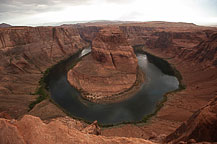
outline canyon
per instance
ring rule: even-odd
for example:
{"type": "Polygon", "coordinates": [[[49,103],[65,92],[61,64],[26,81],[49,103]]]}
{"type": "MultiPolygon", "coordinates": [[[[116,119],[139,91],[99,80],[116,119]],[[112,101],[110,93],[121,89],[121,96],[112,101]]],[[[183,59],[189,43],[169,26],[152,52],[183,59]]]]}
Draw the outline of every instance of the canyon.
{"type": "MultiPolygon", "coordinates": [[[[75,126],[70,132],[67,139],[73,139],[78,143],[83,143],[77,139],[78,134],[85,140],[90,139],[95,142],[120,143],[132,142],[143,143],[151,143],[150,141],[160,143],[167,142],[176,143],[179,141],[187,142],[193,139],[194,141],[199,142],[207,141],[212,142],[216,141],[216,114],[217,76],[217,28],[213,27],[205,27],[187,23],[149,22],[145,23],[116,24],[125,35],[129,44],[136,49],[142,50],[166,60],[180,72],[182,76],[180,79],[181,83],[185,86],[183,90],[166,94],[167,100],[157,114],[150,119],[144,124],[124,124],[116,127],[104,128],[100,131],[102,136],[98,136],[81,132],[84,127],[79,124],[80,129],[76,130],[75,126]],[[77,136],[70,134],[74,132],[77,136]],[[149,141],[144,140],[149,138],[149,141]]],[[[33,109],[29,109],[29,105],[40,96],[34,91],[39,88],[39,82],[46,70],[55,64],[75,54],[84,48],[89,46],[101,29],[109,27],[105,25],[83,24],[74,25],[55,27],[20,27],[0,28],[0,93],[0,105],[1,127],[0,138],[0,142],[7,143],[10,139],[12,144],[19,140],[22,143],[28,143],[27,139],[31,143],[36,140],[31,136],[36,134],[48,132],[46,137],[56,137],[53,131],[61,129],[65,133],[70,128],[57,120],[66,118],[66,114],[58,106],[51,102],[48,98],[36,104],[33,109]],[[13,138],[4,139],[7,132],[13,134],[13,138]],[[31,128],[33,129],[25,129],[25,125],[31,128]]],[[[67,118],[67,121],[73,121],[73,118],[67,118]]],[[[61,132],[55,134],[61,137],[61,132]]],[[[55,142],[50,139],[50,143],[55,142]]],[[[65,141],[59,139],[62,143],[65,141]]]]}

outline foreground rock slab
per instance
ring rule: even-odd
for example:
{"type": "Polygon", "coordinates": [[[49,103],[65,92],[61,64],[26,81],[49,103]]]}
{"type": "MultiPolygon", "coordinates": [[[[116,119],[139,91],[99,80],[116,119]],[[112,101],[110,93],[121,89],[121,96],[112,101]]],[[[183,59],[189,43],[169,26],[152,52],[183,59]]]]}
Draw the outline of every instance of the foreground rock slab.
{"type": "MultiPolygon", "coordinates": [[[[63,144],[103,144],[111,144],[116,143],[114,144],[119,144],[123,143],[124,144],[128,143],[135,144],[152,144],[152,142],[147,140],[135,138],[113,137],[109,137],[99,136],[91,134],[85,133],[85,131],[82,132],[77,129],[73,127],[69,127],[66,123],[65,125],[61,120],[54,120],[47,124],[43,123],[41,119],[40,118],[29,115],[25,115],[22,119],[18,121],[14,120],[9,120],[1,118],[0,121],[0,143],[3,144],[56,144],[54,143],[63,144]]],[[[70,121],[70,119],[68,119],[68,124],[70,121]]]]}

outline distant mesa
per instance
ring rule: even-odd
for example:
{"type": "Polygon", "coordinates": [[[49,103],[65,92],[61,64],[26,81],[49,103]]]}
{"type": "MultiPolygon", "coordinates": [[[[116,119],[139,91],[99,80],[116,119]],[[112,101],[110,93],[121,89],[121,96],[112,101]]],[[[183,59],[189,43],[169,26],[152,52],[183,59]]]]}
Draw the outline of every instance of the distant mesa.
{"type": "Polygon", "coordinates": [[[144,75],[139,69],[136,56],[134,52],[132,47],[128,43],[126,37],[121,31],[118,27],[105,28],[100,31],[95,38],[92,43],[92,51],[90,55],[83,57],[81,61],[76,64],[68,73],[68,79],[69,83],[80,91],[83,98],[96,103],[111,103],[121,101],[127,98],[133,94],[139,88],[141,84],[144,80],[144,75]]]}
{"type": "Polygon", "coordinates": [[[10,25],[5,23],[1,23],[0,25],[0,29],[1,28],[13,27],[10,25]]]}

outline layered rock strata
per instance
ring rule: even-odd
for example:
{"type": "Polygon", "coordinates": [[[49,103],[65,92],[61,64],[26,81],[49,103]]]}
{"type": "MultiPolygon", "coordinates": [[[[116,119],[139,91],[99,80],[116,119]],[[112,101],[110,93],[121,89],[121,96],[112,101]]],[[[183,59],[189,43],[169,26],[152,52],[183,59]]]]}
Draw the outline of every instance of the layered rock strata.
{"type": "Polygon", "coordinates": [[[115,27],[111,28],[105,28],[101,30],[95,38],[92,43],[92,50],[91,55],[86,56],[71,69],[68,73],[68,80],[70,84],[76,88],[81,91],[82,97],[90,101],[98,103],[111,103],[120,101],[127,98],[138,89],[140,84],[144,81],[144,77],[139,70],[136,56],[134,53],[133,49],[127,42],[125,35],[121,32],[119,28],[115,27]]]}

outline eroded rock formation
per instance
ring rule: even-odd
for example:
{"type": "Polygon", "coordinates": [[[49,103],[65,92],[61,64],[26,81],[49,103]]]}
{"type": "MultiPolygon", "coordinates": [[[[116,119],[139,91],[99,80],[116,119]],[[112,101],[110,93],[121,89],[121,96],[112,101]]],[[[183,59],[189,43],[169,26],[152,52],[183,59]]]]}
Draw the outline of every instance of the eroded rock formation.
{"type": "MultiPolygon", "coordinates": [[[[61,120],[54,120],[47,124],[42,122],[40,118],[28,115],[25,115],[22,119],[18,121],[16,120],[9,120],[1,118],[0,119],[0,143],[3,144],[46,144],[57,144],[55,143],[64,144],[103,144],[115,144],[119,143],[144,144],[153,144],[153,142],[147,140],[135,138],[115,137],[111,138],[102,136],[97,136],[93,134],[89,134],[94,132],[78,130],[80,128],[76,128],[72,125],[76,125],[76,122],[69,119],[68,119],[67,123],[65,123],[61,120]]],[[[95,128],[94,126],[93,129],[95,128]]]]}
{"type": "Polygon", "coordinates": [[[139,70],[136,56],[134,53],[133,48],[129,45],[125,36],[118,27],[109,27],[101,30],[92,43],[92,50],[91,55],[86,56],[71,69],[68,73],[68,80],[70,84],[80,90],[84,98],[90,101],[100,103],[110,103],[120,101],[129,97],[139,86],[144,80],[144,78],[142,74],[139,70]]]}

